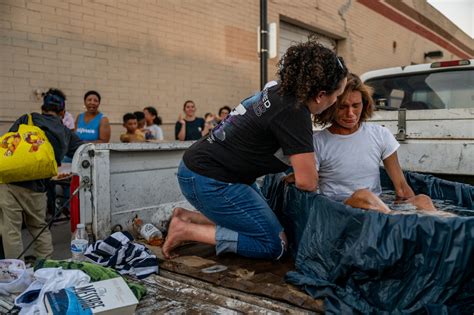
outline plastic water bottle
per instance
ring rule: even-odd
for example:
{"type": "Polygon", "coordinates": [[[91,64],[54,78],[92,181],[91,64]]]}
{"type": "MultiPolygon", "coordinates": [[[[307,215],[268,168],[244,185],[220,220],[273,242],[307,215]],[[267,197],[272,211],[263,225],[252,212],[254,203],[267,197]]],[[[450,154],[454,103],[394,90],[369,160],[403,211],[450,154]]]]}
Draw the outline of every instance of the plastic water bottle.
{"type": "Polygon", "coordinates": [[[85,225],[83,224],[77,224],[77,226],[71,240],[71,247],[72,260],[75,261],[83,261],[84,259],[84,254],[87,248],[88,244],[88,236],[85,230],[85,225]]]}

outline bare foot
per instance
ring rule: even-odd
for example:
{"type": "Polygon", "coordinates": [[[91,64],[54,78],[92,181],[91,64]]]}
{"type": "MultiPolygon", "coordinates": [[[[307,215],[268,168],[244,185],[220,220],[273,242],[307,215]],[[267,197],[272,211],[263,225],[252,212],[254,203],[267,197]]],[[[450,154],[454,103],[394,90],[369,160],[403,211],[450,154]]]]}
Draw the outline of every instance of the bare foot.
{"type": "Polygon", "coordinates": [[[201,224],[211,224],[213,225],[214,223],[201,213],[197,211],[193,211],[189,210],[179,207],[178,207],[173,210],[172,218],[174,217],[178,217],[183,221],[190,223],[201,224]]]}
{"type": "Polygon", "coordinates": [[[180,207],[175,207],[172,214],[172,218],[177,217],[186,222],[191,222],[191,219],[189,215],[188,216],[188,212],[192,212],[190,211],[180,207]]]}
{"type": "Polygon", "coordinates": [[[437,210],[434,205],[431,198],[428,196],[423,194],[419,194],[407,200],[407,202],[408,202],[414,205],[418,210],[431,211],[437,211],[437,210]]]}
{"type": "Polygon", "coordinates": [[[186,234],[186,228],[187,222],[181,220],[178,216],[174,216],[174,212],[168,230],[168,234],[164,243],[162,247],[162,252],[165,258],[170,259],[178,256],[176,255],[171,255],[171,251],[180,245],[183,241],[187,241],[184,237],[186,234]]]}
{"type": "Polygon", "coordinates": [[[173,209],[172,214],[169,221],[168,221],[166,226],[165,228],[166,234],[170,234],[169,233],[171,222],[173,219],[174,218],[178,218],[186,222],[191,222],[191,221],[190,217],[187,217],[186,213],[190,211],[180,207],[177,207],[173,209]]]}

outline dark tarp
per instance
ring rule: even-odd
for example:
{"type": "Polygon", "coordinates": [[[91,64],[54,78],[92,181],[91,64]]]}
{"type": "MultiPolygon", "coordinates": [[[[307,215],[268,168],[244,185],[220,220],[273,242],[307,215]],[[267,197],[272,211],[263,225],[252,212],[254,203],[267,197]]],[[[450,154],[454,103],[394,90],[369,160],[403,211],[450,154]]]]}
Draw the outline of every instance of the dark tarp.
{"type": "MultiPolygon", "coordinates": [[[[326,312],[339,314],[354,313],[408,314],[413,313],[446,314],[473,314],[474,307],[474,216],[439,217],[430,215],[410,214],[385,214],[353,208],[331,200],[315,193],[306,193],[298,190],[293,185],[285,186],[281,181],[283,174],[266,176],[262,191],[284,225],[290,244],[290,251],[294,255],[296,271],[287,273],[287,281],[303,288],[311,297],[324,299],[326,312]]],[[[419,189],[428,194],[434,193],[438,196],[453,197],[459,206],[472,206],[473,186],[454,183],[450,189],[443,189],[447,182],[429,177],[422,185],[424,175],[408,174],[409,181],[417,194],[419,189]]]]}

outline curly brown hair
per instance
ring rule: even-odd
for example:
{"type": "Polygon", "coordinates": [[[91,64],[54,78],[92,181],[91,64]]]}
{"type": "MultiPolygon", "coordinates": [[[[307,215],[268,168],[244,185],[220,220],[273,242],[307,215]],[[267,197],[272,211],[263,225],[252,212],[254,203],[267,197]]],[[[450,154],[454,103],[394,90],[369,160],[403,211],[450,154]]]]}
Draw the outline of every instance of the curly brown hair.
{"type": "Polygon", "coordinates": [[[349,94],[354,91],[358,91],[362,94],[362,99],[363,107],[360,119],[360,122],[363,122],[367,120],[372,117],[374,109],[374,102],[372,96],[373,92],[372,88],[364,84],[358,76],[352,73],[350,73],[347,78],[347,83],[345,87],[344,92],[337,98],[336,105],[330,107],[324,111],[320,114],[314,117],[314,123],[321,126],[325,126],[333,123],[338,104],[343,103],[347,98],[349,94]]]}
{"type": "Polygon", "coordinates": [[[316,96],[321,91],[325,91],[329,94],[337,90],[339,83],[347,76],[348,71],[342,58],[337,56],[333,51],[317,43],[315,39],[310,38],[307,42],[297,44],[289,48],[279,62],[279,69],[277,73],[280,79],[280,86],[279,91],[282,96],[295,96],[300,104],[305,104],[309,100],[316,96]]]}

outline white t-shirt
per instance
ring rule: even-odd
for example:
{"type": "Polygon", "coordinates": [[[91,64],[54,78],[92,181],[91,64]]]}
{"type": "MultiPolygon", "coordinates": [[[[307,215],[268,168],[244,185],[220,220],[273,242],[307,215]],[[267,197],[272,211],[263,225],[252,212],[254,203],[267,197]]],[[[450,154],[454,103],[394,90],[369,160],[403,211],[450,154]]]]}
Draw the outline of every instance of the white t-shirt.
{"type": "Polygon", "coordinates": [[[365,188],[368,189],[377,195],[381,194],[380,174],[379,169],[380,163],[395,152],[398,148],[399,144],[388,129],[379,125],[362,123],[360,128],[352,134],[348,135],[333,134],[327,129],[315,132],[313,138],[316,157],[316,164],[319,174],[319,188],[321,193],[336,200],[343,200],[351,196],[354,191],[365,188]]]}
{"type": "Polygon", "coordinates": [[[73,116],[70,112],[66,111],[62,120],[63,124],[68,128],[70,129],[74,129],[75,127],[75,121],[73,116]]]}
{"type": "Polygon", "coordinates": [[[152,140],[163,140],[164,138],[162,128],[155,124],[149,126],[148,127],[147,125],[145,129],[149,130],[152,137],[152,140]]]}

